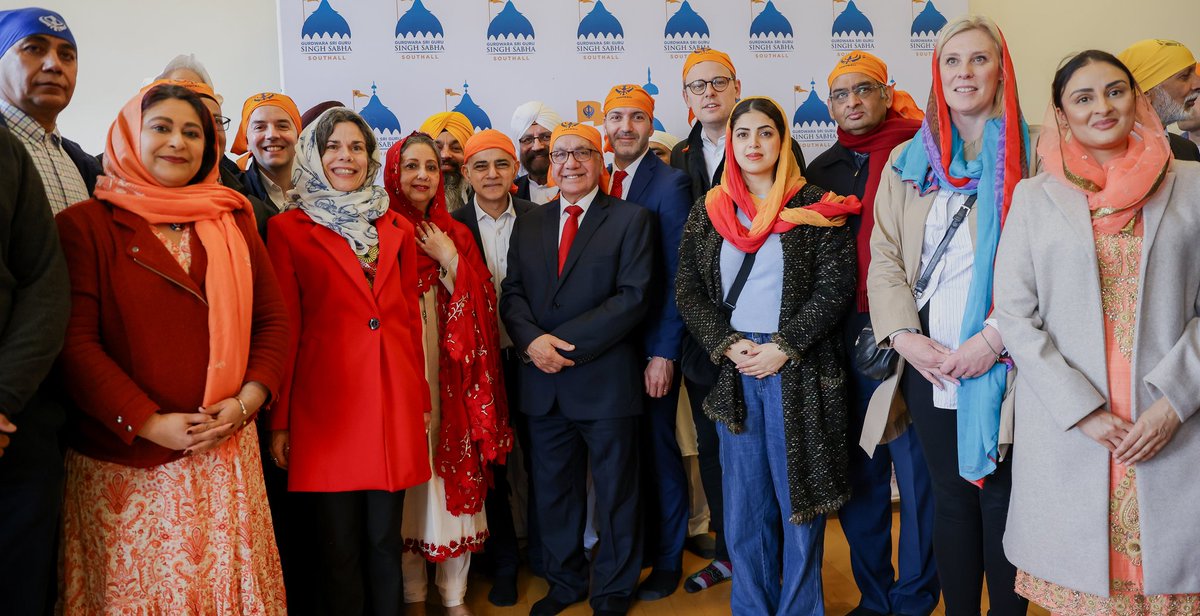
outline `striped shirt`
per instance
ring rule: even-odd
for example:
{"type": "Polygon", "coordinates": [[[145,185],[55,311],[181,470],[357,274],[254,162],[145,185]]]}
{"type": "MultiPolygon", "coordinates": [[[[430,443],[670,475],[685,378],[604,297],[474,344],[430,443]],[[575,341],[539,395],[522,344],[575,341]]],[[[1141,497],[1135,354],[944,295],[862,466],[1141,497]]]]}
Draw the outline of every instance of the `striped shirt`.
{"type": "MultiPolygon", "coordinates": [[[[918,311],[928,304],[929,312],[929,337],[953,351],[960,345],[960,334],[970,286],[973,278],[974,250],[972,239],[965,225],[958,229],[934,270],[922,298],[917,303],[918,311]]],[[[925,222],[920,268],[922,273],[945,234],[954,216],[965,202],[968,195],[948,190],[939,190],[925,222]]],[[[957,409],[957,386],[950,382],[943,382],[944,389],[933,388],[933,406],[945,409],[957,409]]]]}
{"type": "Polygon", "coordinates": [[[56,129],[48,133],[38,122],[16,107],[11,105],[6,101],[0,99],[0,111],[9,129],[25,146],[31,156],[41,178],[53,214],[57,214],[71,205],[90,198],[86,185],[78,169],[62,146],[62,138],[56,129]]]}

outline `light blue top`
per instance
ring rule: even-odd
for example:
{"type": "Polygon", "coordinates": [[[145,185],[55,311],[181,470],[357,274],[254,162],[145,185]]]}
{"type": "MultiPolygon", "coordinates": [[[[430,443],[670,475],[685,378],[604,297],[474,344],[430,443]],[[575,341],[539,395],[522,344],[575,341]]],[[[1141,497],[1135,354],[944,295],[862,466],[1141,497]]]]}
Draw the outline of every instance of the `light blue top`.
{"type": "MultiPolygon", "coordinates": [[[[758,251],[750,273],[731,318],[731,325],[734,331],[771,334],[778,331],[783,287],[784,259],[780,235],[772,233],[758,251]]],[[[745,254],[727,241],[723,241],[720,257],[722,288],[722,298],[726,297],[741,266],[745,254]]],[[[748,228],[750,219],[739,210],[737,219],[748,228]]]]}

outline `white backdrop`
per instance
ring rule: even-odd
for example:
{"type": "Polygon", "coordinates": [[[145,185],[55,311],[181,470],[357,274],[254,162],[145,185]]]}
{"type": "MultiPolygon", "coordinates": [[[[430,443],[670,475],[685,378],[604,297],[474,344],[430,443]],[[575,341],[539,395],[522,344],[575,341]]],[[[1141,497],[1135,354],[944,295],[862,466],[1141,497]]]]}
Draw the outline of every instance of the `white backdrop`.
{"type": "Polygon", "coordinates": [[[827,93],[825,78],[842,52],[860,47],[884,58],[898,87],[910,91],[920,105],[929,93],[931,43],[938,27],[968,9],[964,0],[278,0],[282,90],[294,98],[302,110],[323,100],[338,100],[361,111],[386,146],[417,128],[428,114],[457,108],[471,117],[477,128],[492,127],[508,132],[512,109],[527,100],[543,100],[568,120],[600,120],[599,108],[610,86],[622,83],[645,84],[656,99],[656,119],[670,132],[683,138],[688,132],[687,111],[681,99],[681,72],[684,55],[697,46],[709,46],[729,53],[738,69],[743,94],[775,97],[793,118],[793,134],[812,158],[837,138],[824,103],[827,93]]]}

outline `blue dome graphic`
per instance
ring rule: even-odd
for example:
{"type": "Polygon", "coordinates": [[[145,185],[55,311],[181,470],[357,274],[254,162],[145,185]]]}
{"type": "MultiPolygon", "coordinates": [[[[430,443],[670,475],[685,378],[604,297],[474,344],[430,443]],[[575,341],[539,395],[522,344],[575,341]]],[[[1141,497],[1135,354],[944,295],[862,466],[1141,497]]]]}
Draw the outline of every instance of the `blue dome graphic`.
{"type": "Polygon", "coordinates": [[[938,11],[931,0],[928,0],[924,9],[913,21],[911,29],[911,35],[916,36],[934,36],[946,25],[947,21],[945,17],[938,11]]]}
{"type": "Polygon", "coordinates": [[[815,90],[815,81],[812,83],[808,98],[797,109],[793,118],[793,125],[802,125],[806,123],[811,125],[824,124],[834,124],[825,102],[820,99],[815,90]]]}
{"type": "Polygon", "coordinates": [[[475,103],[467,91],[469,87],[467,83],[463,83],[464,92],[459,103],[452,111],[461,113],[469,119],[475,130],[483,130],[493,128],[490,119],[484,110],[475,103]]]}
{"type": "Polygon", "coordinates": [[[396,25],[395,32],[395,37],[410,36],[444,37],[443,27],[439,19],[423,5],[422,0],[415,0],[413,6],[401,16],[396,25]]]}
{"type": "Polygon", "coordinates": [[[709,27],[705,21],[691,6],[688,0],[683,0],[681,7],[667,22],[664,33],[664,37],[710,37],[709,27]]]}
{"type": "Polygon", "coordinates": [[[873,27],[870,21],[866,16],[855,4],[854,0],[849,0],[846,8],[834,21],[831,33],[835,36],[845,36],[853,34],[868,35],[873,35],[873,27]]]}
{"type": "Polygon", "coordinates": [[[590,35],[595,38],[612,37],[624,37],[623,28],[621,24],[604,5],[602,0],[596,0],[594,7],[581,21],[578,27],[577,35],[580,39],[590,35]]]}
{"type": "Polygon", "coordinates": [[[305,19],[302,30],[302,38],[306,37],[315,38],[323,36],[348,38],[352,35],[347,21],[329,4],[329,0],[321,0],[316,10],[305,19]]]}
{"type": "Polygon", "coordinates": [[[651,75],[651,71],[649,67],[647,69],[647,81],[643,88],[646,92],[652,96],[656,96],[660,93],[659,88],[652,82],[651,75]]]}
{"type": "Polygon", "coordinates": [[[374,129],[382,134],[392,131],[396,134],[401,133],[401,126],[396,116],[381,102],[376,93],[376,85],[372,83],[372,95],[366,105],[359,111],[359,115],[374,129]]]}
{"type": "Polygon", "coordinates": [[[503,9],[492,20],[489,26],[487,34],[487,39],[496,39],[508,37],[533,39],[534,35],[533,27],[530,21],[520,12],[516,8],[512,0],[507,0],[503,9]]]}
{"type": "Polygon", "coordinates": [[[658,119],[659,118],[653,118],[653,126],[656,131],[666,132],[666,129],[658,119]]]}
{"type": "Polygon", "coordinates": [[[789,20],[779,11],[772,0],[768,0],[764,9],[752,22],[750,30],[751,37],[770,37],[793,37],[793,30],[789,20]]]}

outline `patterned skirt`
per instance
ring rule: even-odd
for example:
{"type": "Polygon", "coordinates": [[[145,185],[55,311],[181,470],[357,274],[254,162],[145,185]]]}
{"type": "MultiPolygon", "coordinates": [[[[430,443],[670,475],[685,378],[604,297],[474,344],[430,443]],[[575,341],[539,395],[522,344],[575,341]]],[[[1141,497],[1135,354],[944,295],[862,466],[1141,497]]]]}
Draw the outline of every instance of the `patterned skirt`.
{"type": "Polygon", "coordinates": [[[281,615],[287,612],[279,557],[274,538],[261,467],[257,434],[251,425],[209,452],[144,469],[95,460],[71,450],[67,456],[60,573],[60,612],[65,614],[176,615],[281,615]]]}

